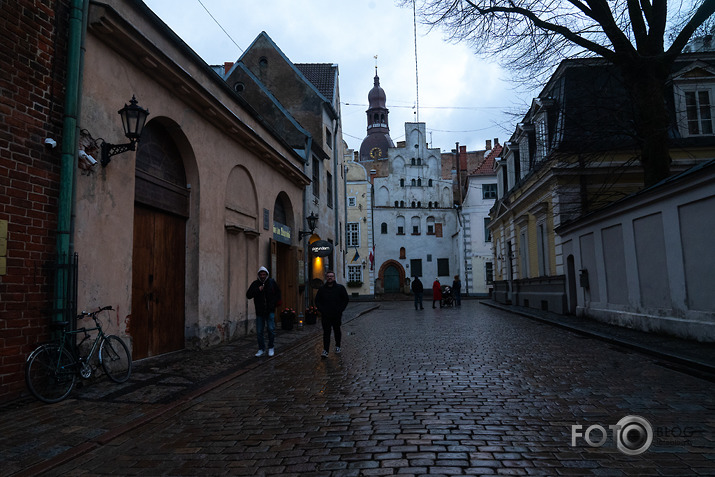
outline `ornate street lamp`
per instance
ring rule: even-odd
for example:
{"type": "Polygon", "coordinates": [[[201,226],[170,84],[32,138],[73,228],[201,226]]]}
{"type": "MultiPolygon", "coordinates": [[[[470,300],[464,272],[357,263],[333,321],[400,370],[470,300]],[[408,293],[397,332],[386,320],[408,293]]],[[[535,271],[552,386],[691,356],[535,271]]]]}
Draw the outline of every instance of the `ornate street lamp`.
{"type": "Polygon", "coordinates": [[[103,141],[101,147],[101,163],[104,168],[111,160],[112,156],[129,151],[134,151],[136,148],[136,144],[142,133],[149,112],[138,105],[134,94],[129,105],[125,104],[125,106],[117,112],[120,114],[125,136],[131,141],[128,143],[115,145],[103,141]]]}

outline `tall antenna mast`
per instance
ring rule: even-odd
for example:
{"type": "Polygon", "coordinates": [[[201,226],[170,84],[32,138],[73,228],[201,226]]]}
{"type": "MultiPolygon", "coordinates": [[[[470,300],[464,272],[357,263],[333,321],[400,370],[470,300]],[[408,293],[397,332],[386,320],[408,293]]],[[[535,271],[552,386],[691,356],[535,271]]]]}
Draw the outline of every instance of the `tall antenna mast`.
{"type": "Polygon", "coordinates": [[[417,43],[416,20],[416,4],[415,0],[413,0],[413,22],[414,38],[415,60],[415,67],[416,89],[416,122],[419,122],[419,93],[418,70],[417,43]]]}

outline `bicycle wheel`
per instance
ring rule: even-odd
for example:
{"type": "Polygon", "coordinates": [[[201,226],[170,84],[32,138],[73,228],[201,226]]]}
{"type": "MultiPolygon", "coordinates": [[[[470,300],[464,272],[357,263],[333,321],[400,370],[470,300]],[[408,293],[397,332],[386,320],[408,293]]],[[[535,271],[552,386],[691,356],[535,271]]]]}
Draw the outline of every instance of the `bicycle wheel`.
{"type": "Polygon", "coordinates": [[[126,345],[118,336],[110,335],[105,337],[100,346],[99,353],[99,359],[105,372],[110,379],[117,383],[123,383],[130,377],[132,365],[130,354],[126,345]]]}
{"type": "Polygon", "coordinates": [[[26,362],[25,371],[25,378],[29,391],[38,399],[47,403],[56,403],[66,398],[73,388],[76,380],[75,361],[69,351],[56,344],[47,344],[41,346],[31,353],[26,362]]]}

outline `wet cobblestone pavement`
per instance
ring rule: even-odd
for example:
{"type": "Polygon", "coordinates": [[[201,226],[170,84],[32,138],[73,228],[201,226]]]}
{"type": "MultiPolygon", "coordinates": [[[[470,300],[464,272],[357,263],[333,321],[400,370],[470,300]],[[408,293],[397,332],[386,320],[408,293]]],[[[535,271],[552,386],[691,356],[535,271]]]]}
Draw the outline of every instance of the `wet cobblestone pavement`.
{"type": "MultiPolygon", "coordinates": [[[[9,476],[33,464],[29,447],[42,447],[31,439],[44,439],[49,443],[42,458],[64,455],[63,464],[45,468],[44,475],[394,475],[664,475],[715,475],[715,404],[712,381],[675,370],[655,357],[466,300],[461,308],[414,311],[410,302],[380,303],[380,308],[344,324],[343,352],[321,360],[319,332],[298,340],[270,359],[248,359],[238,372],[234,363],[214,363],[210,389],[200,380],[194,390],[184,385],[187,372],[177,371],[172,379],[161,379],[161,386],[184,388],[169,405],[161,392],[142,386],[93,400],[85,394],[56,405],[17,403],[17,409],[2,409],[4,417],[25,417],[25,435],[18,426],[0,425],[3,461],[18,463],[0,473],[9,476]],[[631,415],[642,416],[652,425],[652,445],[638,456],[619,451],[608,427],[631,415]],[[572,446],[572,425],[603,426],[608,437],[601,447],[592,447],[580,436],[572,446]],[[16,446],[7,446],[8,431],[16,446]],[[97,407],[107,413],[98,421],[97,407]],[[57,427],[60,414],[67,427],[57,427]]],[[[587,437],[594,443],[602,438],[597,427],[587,437]]],[[[244,342],[241,360],[247,360],[244,342]]]]}

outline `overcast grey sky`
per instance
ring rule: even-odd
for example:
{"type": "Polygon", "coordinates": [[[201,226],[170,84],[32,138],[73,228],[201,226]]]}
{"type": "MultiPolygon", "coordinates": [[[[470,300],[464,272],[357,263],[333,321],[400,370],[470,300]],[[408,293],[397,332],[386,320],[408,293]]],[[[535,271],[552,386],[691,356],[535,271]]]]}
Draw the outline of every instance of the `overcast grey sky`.
{"type": "MultiPolygon", "coordinates": [[[[381,83],[386,93],[391,136],[395,142],[404,139],[404,123],[416,120],[416,90],[415,46],[412,9],[398,8],[392,0],[145,0],[146,4],[200,56],[209,64],[222,64],[227,61],[236,61],[261,31],[265,31],[293,63],[335,63],[339,67],[344,139],[350,148],[358,149],[366,133],[367,94],[372,87],[376,60],[381,83]]],[[[534,92],[518,94],[508,81],[508,76],[494,63],[477,58],[466,46],[445,42],[443,31],[429,31],[417,21],[417,48],[419,88],[419,121],[426,123],[430,145],[448,152],[458,142],[469,150],[483,149],[486,140],[497,138],[503,143],[511,134],[517,121],[513,114],[525,114],[534,92]]]]}

